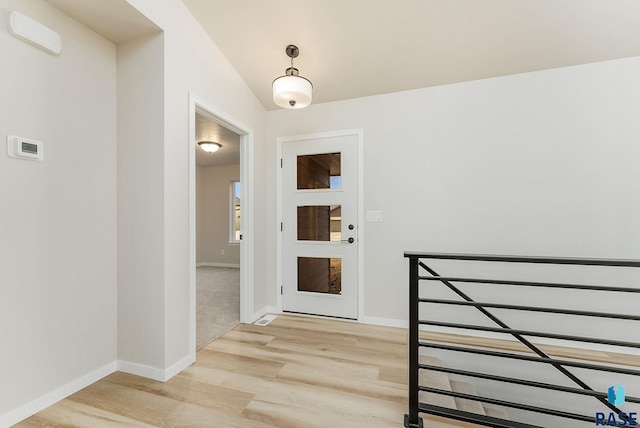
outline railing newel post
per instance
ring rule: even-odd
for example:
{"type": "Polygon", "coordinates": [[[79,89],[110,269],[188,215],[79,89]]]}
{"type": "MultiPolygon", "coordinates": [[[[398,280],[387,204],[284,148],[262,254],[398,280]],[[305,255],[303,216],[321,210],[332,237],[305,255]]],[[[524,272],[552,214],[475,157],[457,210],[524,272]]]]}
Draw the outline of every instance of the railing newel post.
{"type": "Polygon", "coordinates": [[[418,348],[419,340],[419,257],[409,257],[409,309],[408,352],[409,357],[408,374],[409,402],[409,413],[405,415],[404,424],[405,428],[423,428],[423,419],[419,417],[419,400],[418,396],[419,380],[419,350],[418,348]]]}

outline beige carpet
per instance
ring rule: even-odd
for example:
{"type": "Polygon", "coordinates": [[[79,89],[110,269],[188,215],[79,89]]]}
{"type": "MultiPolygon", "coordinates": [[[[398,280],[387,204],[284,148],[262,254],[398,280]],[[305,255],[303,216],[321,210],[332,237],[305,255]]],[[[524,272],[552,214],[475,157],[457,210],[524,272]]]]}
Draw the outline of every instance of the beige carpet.
{"type": "Polygon", "coordinates": [[[197,284],[196,307],[196,349],[200,349],[235,327],[239,323],[240,289],[240,269],[234,268],[208,267],[198,267],[196,274],[197,284]]]}

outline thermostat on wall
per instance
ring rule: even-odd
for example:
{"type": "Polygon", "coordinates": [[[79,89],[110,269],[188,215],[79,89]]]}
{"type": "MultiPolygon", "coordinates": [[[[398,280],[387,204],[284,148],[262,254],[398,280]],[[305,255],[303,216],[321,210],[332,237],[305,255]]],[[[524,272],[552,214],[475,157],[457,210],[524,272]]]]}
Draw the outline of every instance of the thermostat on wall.
{"type": "Polygon", "coordinates": [[[29,139],[11,135],[7,136],[7,152],[10,157],[18,158],[28,160],[42,161],[44,154],[43,142],[29,139]]]}

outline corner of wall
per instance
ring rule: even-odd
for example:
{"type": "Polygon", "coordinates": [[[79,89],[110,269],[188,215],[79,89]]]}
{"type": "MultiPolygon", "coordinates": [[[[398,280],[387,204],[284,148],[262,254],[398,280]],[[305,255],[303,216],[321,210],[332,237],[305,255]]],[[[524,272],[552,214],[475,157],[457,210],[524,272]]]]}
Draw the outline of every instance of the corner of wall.
{"type": "Polygon", "coordinates": [[[0,416],[0,426],[7,427],[16,424],[75,393],[101,379],[115,372],[118,364],[114,361],[83,376],[56,389],[6,414],[0,416]]]}

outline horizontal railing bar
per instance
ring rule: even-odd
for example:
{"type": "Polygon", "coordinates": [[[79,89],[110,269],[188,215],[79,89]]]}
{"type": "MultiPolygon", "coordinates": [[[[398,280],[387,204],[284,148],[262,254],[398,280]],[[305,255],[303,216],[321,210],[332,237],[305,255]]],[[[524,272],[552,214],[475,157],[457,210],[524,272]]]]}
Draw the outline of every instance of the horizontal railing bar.
{"type": "Polygon", "coordinates": [[[433,276],[419,276],[418,280],[459,282],[483,284],[505,285],[524,286],[529,286],[549,288],[572,289],[576,289],[598,291],[622,292],[635,293],[640,293],[640,288],[635,288],[611,286],[605,286],[581,284],[556,283],[528,281],[503,280],[480,278],[453,277],[433,276]]]}
{"type": "Polygon", "coordinates": [[[640,371],[636,370],[619,367],[607,366],[589,363],[551,358],[546,358],[508,353],[507,352],[493,351],[482,349],[470,348],[419,341],[419,347],[431,348],[489,356],[513,359],[525,361],[556,365],[574,367],[613,373],[625,374],[635,376],[640,376],[640,371]]]}
{"type": "MultiPolygon", "coordinates": [[[[582,389],[546,383],[489,374],[433,365],[423,364],[419,364],[419,369],[422,369],[458,375],[484,379],[494,381],[513,384],[568,393],[587,396],[607,398],[608,393],[582,389]]],[[[640,398],[636,397],[625,396],[625,402],[640,403],[640,398]]]]}
{"type": "Polygon", "coordinates": [[[462,411],[457,409],[453,409],[424,403],[419,403],[419,410],[425,413],[450,419],[478,424],[494,428],[544,428],[536,425],[532,425],[520,422],[497,418],[489,416],[462,411]]]}
{"type": "Polygon", "coordinates": [[[607,313],[603,312],[583,311],[564,309],[550,308],[529,306],[505,304],[470,301],[464,301],[441,299],[436,299],[418,298],[419,303],[429,303],[450,305],[467,306],[482,308],[492,308],[536,312],[583,316],[602,318],[618,319],[634,321],[640,321],[640,316],[624,314],[607,313]]]}
{"type": "Polygon", "coordinates": [[[594,417],[568,412],[535,406],[492,398],[484,397],[463,393],[428,387],[419,386],[420,391],[443,395],[485,403],[507,407],[560,417],[575,420],[580,420],[590,422],[594,422],[594,417]]]}
{"type": "Polygon", "coordinates": [[[640,260],[620,259],[601,259],[579,258],[547,257],[523,256],[512,256],[479,254],[433,253],[405,252],[404,258],[430,259],[453,260],[479,261],[520,263],[552,264],[561,265],[603,266],[620,267],[640,267],[640,260]]]}
{"type": "Polygon", "coordinates": [[[588,343],[594,343],[608,345],[631,348],[640,348],[640,343],[605,339],[587,337],[583,336],[575,336],[562,334],[548,333],[526,330],[494,327],[444,322],[419,320],[418,323],[424,325],[471,330],[478,331],[491,332],[507,334],[516,334],[526,336],[542,337],[547,338],[588,343]]]}

